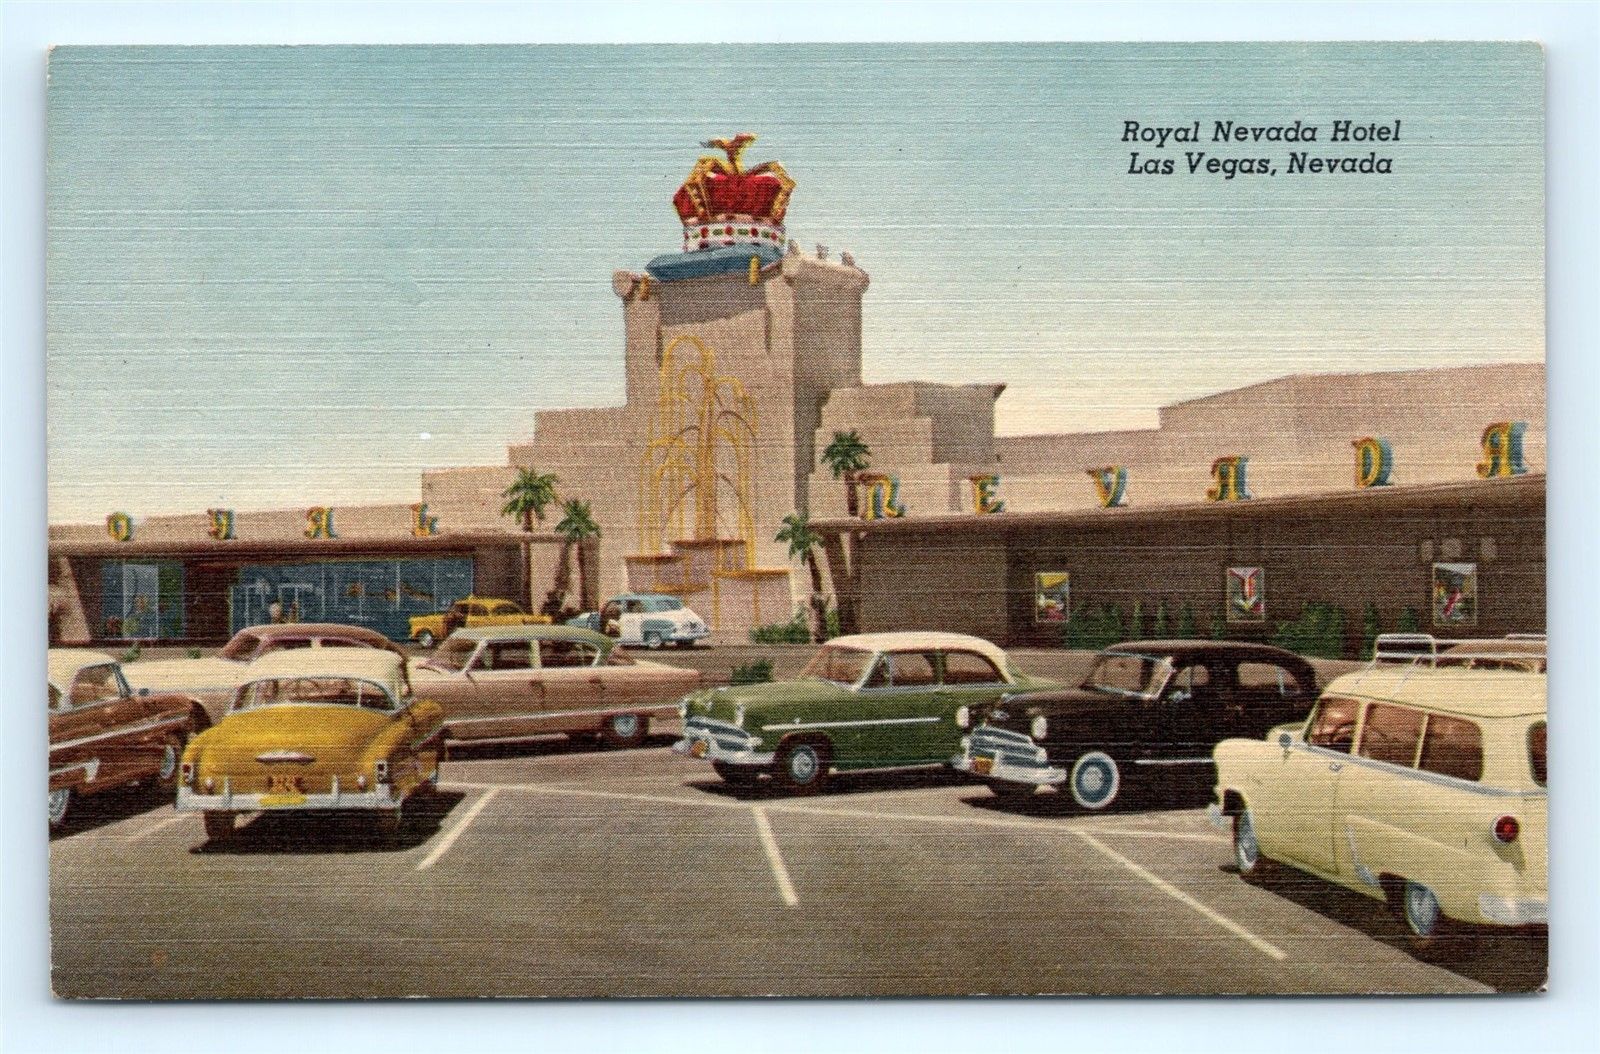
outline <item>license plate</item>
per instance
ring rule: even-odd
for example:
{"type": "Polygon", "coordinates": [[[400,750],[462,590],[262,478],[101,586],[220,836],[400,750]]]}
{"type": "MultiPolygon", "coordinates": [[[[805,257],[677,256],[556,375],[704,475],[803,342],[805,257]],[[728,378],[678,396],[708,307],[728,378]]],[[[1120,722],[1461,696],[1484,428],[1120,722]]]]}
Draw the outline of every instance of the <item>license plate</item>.
{"type": "Polygon", "coordinates": [[[290,795],[303,793],[303,783],[300,777],[293,775],[279,775],[275,774],[268,777],[268,793],[290,795]]]}
{"type": "Polygon", "coordinates": [[[706,756],[709,748],[709,743],[705,740],[697,740],[690,746],[690,756],[697,758],[702,758],[706,756]]]}
{"type": "Polygon", "coordinates": [[[259,799],[259,803],[263,808],[286,807],[293,807],[303,805],[307,800],[306,795],[295,793],[283,793],[279,794],[270,794],[262,795],[259,799]]]}
{"type": "Polygon", "coordinates": [[[972,761],[972,771],[980,775],[986,775],[990,774],[993,768],[993,759],[989,757],[974,757],[972,761]]]}

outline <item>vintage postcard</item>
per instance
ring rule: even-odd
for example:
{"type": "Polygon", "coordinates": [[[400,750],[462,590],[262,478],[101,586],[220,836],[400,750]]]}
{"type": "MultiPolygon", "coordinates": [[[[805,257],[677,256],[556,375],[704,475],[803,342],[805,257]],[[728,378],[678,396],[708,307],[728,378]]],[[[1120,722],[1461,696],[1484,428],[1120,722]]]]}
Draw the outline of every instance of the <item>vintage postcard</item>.
{"type": "Polygon", "coordinates": [[[49,906],[54,992],[67,998],[562,997],[1528,992],[1546,983],[1547,895],[1543,54],[1536,43],[296,47],[59,47],[48,62],[49,906]]]}

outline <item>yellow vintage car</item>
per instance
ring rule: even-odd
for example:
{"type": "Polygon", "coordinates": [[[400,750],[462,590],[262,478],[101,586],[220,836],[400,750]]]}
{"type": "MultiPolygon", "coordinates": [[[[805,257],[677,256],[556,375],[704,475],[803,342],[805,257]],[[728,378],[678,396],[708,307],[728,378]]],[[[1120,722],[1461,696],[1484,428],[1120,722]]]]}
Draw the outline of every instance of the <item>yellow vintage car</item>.
{"type": "Polygon", "coordinates": [[[1376,665],[1332,681],[1303,726],[1280,726],[1261,740],[1227,739],[1214,749],[1217,778],[1214,819],[1232,818],[1235,863],[1244,879],[1257,881],[1279,862],[1389,903],[1418,952],[1433,950],[1452,922],[1488,926],[1544,925],[1547,917],[1546,674],[1510,666],[1500,669],[1469,668],[1422,660],[1407,665],[1376,665]]]}
{"type": "Polygon", "coordinates": [[[409,798],[436,785],[442,748],[443,711],[436,702],[413,700],[403,658],[389,651],[365,648],[328,647],[272,653],[252,663],[223,720],[190,741],[181,760],[176,808],[203,813],[207,838],[217,841],[232,836],[238,814],[262,811],[360,810],[373,812],[380,832],[391,836],[401,831],[409,798]]]}
{"type": "Polygon", "coordinates": [[[553,623],[551,617],[543,614],[530,614],[515,602],[503,599],[469,596],[456,601],[443,611],[411,617],[409,621],[409,639],[425,648],[430,648],[458,629],[465,627],[516,625],[543,625],[553,623]]]}

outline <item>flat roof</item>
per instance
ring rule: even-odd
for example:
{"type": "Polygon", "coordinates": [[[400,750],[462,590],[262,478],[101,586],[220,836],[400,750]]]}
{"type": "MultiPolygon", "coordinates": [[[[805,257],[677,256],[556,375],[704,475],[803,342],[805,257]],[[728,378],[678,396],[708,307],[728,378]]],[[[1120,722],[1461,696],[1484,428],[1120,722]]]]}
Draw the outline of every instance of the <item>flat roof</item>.
{"type": "Polygon", "coordinates": [[[419,538],[399,534],[392,538],[371,537],[322,539],[142,540],[136,536],[132,541],[50,539],[47,551],[52,555],[72,556],[207,557],[225,561],[237,559],[301,559],[323,556],[418,555],[453,555],[476,549],[520,547],[524,543],[555,543],[561,540],[552,533],[483,533],[475,534],[450,534],[419,538]]]}

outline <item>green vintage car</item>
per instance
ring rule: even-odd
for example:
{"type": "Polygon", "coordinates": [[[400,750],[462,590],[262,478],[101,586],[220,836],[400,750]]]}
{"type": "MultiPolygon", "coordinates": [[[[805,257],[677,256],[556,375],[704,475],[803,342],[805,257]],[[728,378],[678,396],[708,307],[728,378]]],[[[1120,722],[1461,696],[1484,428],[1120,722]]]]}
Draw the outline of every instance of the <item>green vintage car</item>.
{"type": "Polygon", "coordinates": [[[1011,693],[1053,687],[1056,683],[1016,673],[1002,649],[980,638],[951,633],[895,632],[840,637],[824,645],[796,681],[718,688],[693,693],[683,700],[684,736],[673,747],[680,754],[710,761],[719,775],[731,784],[748,783],[767,773],[791,793],[815,793],[833,771],[878,769],[947,764],[961,751],[961,737],[970,723],[971,708],[1011,693]]]}

